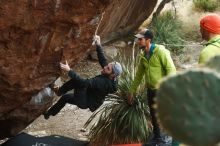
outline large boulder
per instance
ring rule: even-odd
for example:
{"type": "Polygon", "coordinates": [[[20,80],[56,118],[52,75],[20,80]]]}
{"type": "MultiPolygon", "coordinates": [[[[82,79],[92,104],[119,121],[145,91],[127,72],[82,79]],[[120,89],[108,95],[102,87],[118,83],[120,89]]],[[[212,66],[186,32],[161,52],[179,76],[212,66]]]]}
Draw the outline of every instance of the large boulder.
{"type": "Polygon", "coordinates": [[[61,72],[58,65],[60,61],[68,60],[71,65],[75,64],[81,58],[86,55],[90,50],[93,36],[98,25],[101,19],[102,14],[105,10],[98,32],[106,41],[125,35],[134,30],[151,14],[158,0],[61,0],[39,0],[22,0],[16,1],[14,0],[0,1],[0,139],[12,136],[16,134],[22,130],[46,110],[52,104],[52,99],[48,102],[44,104],[40,104],[36,105],[30,102],[31,98],[44,88],[56,80],[60,76],[61,72]]]}

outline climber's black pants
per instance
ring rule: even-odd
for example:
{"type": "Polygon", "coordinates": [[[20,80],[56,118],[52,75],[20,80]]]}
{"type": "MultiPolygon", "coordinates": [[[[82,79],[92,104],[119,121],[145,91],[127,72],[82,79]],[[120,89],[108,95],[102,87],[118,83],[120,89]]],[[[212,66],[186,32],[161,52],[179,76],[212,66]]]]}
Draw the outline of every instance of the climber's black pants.
{"type": "Polygon", "coordinates": [[[148,88],[147,91],[148,105],[150,109],[150,113],[152,121],[153,129],[154,138],[157,139],[157,138],[161,138],[161,132],[158,122],[156,118],[156,112],[154,108],[153,107],[154,103],[155,105],[155,99],[154,99],[156,95],[156,91],[158,90],[153,90],[148,88]]]}
{"type": "Polygon", "coordinates": [[[69,80],[61,86],[58,92],[58,96],[63,95],[57,102],[57,103],[52,106],[47,112],[48,115],[52,115],[55,116],[66,104],[67,103],[75,105],[82,109],[84,109],[88,108],[88,104],[89,102],[88,100],[86,88],[78,88],[76,83],[73,82],[73,80],[69,80]],[[74,93],[66,93],[71,90],[74,89],[74,93]]]}

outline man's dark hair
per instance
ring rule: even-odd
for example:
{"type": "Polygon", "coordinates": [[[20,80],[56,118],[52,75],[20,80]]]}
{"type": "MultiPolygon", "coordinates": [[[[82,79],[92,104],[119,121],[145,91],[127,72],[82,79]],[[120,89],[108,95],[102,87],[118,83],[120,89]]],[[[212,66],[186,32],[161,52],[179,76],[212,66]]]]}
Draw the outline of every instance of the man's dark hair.
{"type": "Polygon", "coordinates": [[[153,36],[154,38],[152,31],[151,31],[148,29],[147,28],[144,34],[145,38],[147,38],[153,40],[153,36]]]}

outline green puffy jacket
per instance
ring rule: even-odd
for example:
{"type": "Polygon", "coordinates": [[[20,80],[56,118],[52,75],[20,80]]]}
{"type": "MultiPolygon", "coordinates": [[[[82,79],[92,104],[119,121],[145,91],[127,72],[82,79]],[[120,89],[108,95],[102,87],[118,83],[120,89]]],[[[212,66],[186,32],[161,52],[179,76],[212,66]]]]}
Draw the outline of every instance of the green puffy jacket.
{"type": "Polygon", "coordinates": [[[209,40],[206,47],[201,51],[199,58],[199,64],[203,64],[209,60],[211,58],[215,56],[220,55],[220,35],[217,36],[209,40]]]}
{"type": "Polygon", "coordinates": [[[133,93],[135,93],[144,75],[145,75],[146,86],[151,89],[156,89],[158,88],[157,85],[162,78],[167,75],[176,73],[176,69],[173,62],[172,58],[171,58],[169,50],[165,49],[165,47],[161,45],[156,45],[155,49],[154,49],[152,54],[149,60],[146,59],[144,55],[146,54],[143,51],[140,55],[140,58],[136,75],[133,82],[131,86],[130,92],[133,93]]]}

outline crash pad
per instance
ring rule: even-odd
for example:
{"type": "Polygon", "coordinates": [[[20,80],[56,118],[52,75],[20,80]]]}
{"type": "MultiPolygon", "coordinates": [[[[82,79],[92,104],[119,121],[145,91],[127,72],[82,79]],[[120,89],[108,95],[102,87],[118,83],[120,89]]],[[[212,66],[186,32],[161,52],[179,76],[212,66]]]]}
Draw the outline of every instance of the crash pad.
{"type": "Polygon", "coordinates": [[[88,142],[89,141],[82,141],[74,139],[71,138],[58,135],[53,135],[41,137],[37,137],[23,132],[24,133],[21,133],[16,136],[11,138],[4,143],[0,145],[1,146],[87,146],[88,142]]]}

